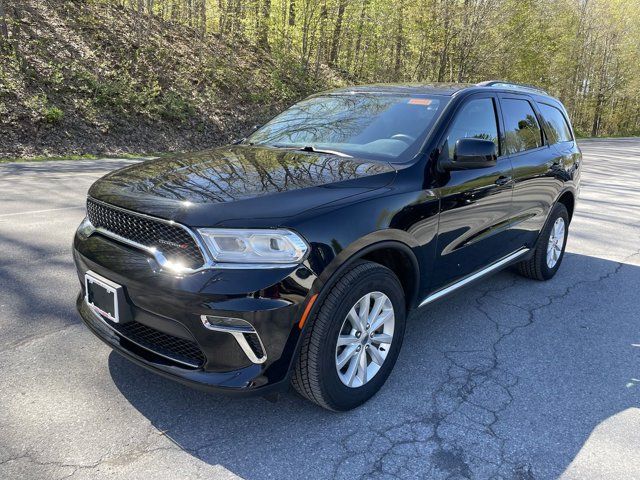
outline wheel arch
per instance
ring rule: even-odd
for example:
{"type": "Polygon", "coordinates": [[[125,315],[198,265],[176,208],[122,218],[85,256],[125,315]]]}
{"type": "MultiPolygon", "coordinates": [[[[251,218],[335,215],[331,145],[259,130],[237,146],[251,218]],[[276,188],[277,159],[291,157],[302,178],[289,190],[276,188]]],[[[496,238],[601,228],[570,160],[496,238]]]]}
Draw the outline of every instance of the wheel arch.
{"type": "Polygon", "coordinates": [[[570,189],[566,189],[560,194],[555,203],[562,203],[567,209],[569,216],[569,221],[571,223],[575,207],[576,200],[576,196],[574,192],[570,189]]]}
{"type": "Polygon", "coordinates": [[[342,250],[322,272],[312,290],[316,293],[323,293],[330,287],[343,271],[347,270],[354,262],[361,260],[371,261],[382,265],[393,271],[399,279],[405,293],[405,304],[408,311],[414,307],[420,290],[420,263],[414,250],[419,246],[414,237],[401,230],[389,229],[382,231],[375,232],[360,239],[342,250]]]}
{"type": "Polygon", "coordinates": [[[291,337],[294,347],[288,362],[287,373],[289,380],[300,352],[304,337],[307,333],[313,322],[306,321],[307,318],[312,318],[320,307],[331,288],[340,277],[342,273],[347,271],[354,263],[360,260],[372,261],[389,267],[387,262],[381,262],[385,254],[403,255],[406,260],[411,267],[411,274],[399,275],[391,268],[398,276],[405,293],[405,304],[408,311],[416,306],[420,287],[420,263],[414,250],[420,246],[414,237],[402,230],[387,229],[374,232],[359,239],[342,250],[327,266],[318,277],[309,292],[305,301],[306,307],[303,316],[303,321],[294,326],[295,336],[291,337]]]}

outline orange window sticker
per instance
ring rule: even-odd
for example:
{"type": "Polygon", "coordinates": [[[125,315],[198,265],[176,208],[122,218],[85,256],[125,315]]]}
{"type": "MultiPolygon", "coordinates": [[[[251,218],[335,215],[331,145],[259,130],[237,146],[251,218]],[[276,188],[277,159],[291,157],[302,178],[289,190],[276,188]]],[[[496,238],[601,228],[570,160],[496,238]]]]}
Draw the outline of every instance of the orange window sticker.
{"type": "Polygon", "coordinates": [[[427,106],[431,104],[432,103],[432,99],[420,98],[411,98],[408,102],[408,104],[421,105],[427,106]]]}

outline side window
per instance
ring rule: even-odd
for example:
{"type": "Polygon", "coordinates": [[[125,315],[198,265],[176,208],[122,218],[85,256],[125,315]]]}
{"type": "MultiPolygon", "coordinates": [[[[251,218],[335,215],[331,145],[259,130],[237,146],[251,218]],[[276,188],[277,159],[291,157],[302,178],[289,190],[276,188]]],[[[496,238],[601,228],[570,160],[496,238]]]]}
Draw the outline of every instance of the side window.
{"type": "Polygon", "coordinates": [[[542,134],[540,126],[537,120],[533,109],[529,101],[517,99],[502,99],[501,103],[505,124],[505,154],[513,154],[542,146],[542,134]]]}
{"type": "Polygon", "coordinates": [[[463,138],[475,138],[487,140],[491,140],[498,145],[498,135],[494,102],[491,98],[482,98],[469,101],[457,114],[449,131],[447,139],[449,154],[449,158],[453,158],[454,149],[457,140],[463,138]]]}
{"type": "Polygon", "coordinates": [[[570,141],[573,140],[571,132],[566,119],[562,112],[557,108],[546,104],[538,103],[549,140],[551,144],[570,141]]]}

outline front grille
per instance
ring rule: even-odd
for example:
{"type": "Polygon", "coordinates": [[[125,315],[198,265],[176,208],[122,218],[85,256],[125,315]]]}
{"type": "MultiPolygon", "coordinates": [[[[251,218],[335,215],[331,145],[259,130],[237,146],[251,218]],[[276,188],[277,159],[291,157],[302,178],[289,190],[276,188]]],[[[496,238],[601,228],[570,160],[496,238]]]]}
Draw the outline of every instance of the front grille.
{"type": "Polygon", "coordinates": [[[88,198],[87,203],[87,216],[95,228],[101,228],[126,239],[147,247],[154,247],[164,255],[169,260],[180,263],[189,268],[197,268],[203,265],[204,261],[201,251],[193,238],[186,230],[181,227],[113,207],[88,198]]]}
{"type": "Polygon", "coordinates": [[[205,358],[203,353],[196,342],[170,335],[135,321],[131,321],[126,323],[118,323],[108,322],[109,326],[129,340],[147,349],[166,357],[198,368],[204,364],[205,358]]]}

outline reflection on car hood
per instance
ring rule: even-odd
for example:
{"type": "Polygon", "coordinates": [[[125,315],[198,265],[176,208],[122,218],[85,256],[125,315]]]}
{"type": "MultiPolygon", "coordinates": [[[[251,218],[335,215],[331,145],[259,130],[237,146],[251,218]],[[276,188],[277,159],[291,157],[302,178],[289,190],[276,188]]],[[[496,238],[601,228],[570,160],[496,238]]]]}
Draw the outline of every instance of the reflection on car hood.
{"type": "Polygon", "coordinates": [[[133,210],[194,225],[211,225],[226,218],[261,217],[284,217],[343,198],[386,185],[393,177],[394,169],[390,164],[320,154],[238,145],[144,162],[112,172],[96,182],[89,191],[89,195],[100,200],[133,210]]]}

